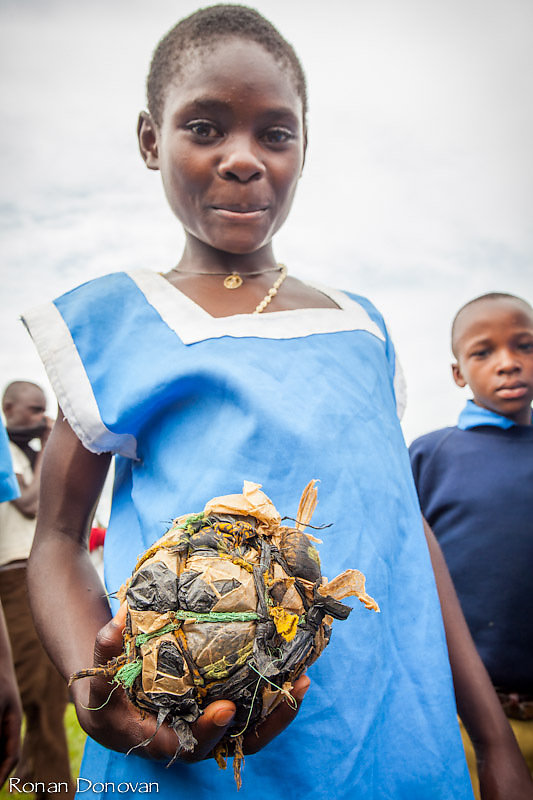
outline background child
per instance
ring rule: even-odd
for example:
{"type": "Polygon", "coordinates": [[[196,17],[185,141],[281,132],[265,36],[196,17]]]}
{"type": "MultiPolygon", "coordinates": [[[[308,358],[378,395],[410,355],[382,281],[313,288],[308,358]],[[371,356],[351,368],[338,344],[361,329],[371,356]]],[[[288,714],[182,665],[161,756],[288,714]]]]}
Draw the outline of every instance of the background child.
{"type": "MultiPolygon", "coordinates": [[[[3,611],[0,603],[0,727],[2,733],[0,740],[0,789],[20,757],[20,730],[22,714],[22,710],[16,678],[13,665],[11,648],[3,611]]],[[[13,468],[8,439],[2,419],[0,421],[0,502],[8,502],[20,496],[18,484],[13,468]]]]}
{"type": "MultiPolygon", "coordinates": [[[[533,396],[533,310],[527,302],[511,295],[494,293],[482,296],[465,305],[456,315],[452,330],[452,348],[456,361],[452,366],[454,381],[461,387],[469,386],[473,395],[459,417],[457,426],[432,432],[414,441],[410,449],[412,466],[423,512],[439,540],[475,643],[509,717],[531,771],[533,767],[533,623],[530,610],[531,576],[533,569],[533,433],[531,403],[533,396]]],[[[469,762],[475,770],[475,758],[469,746],[469,762]]]]}
{"type": "MultiPolygon", "coordinates": [[[[46,400],[42,389],[32,382],[16,381],[9,384],[4,391],[2,402],[13,465],[20,489],[20,497],[0,503],[0,596],[11,644],[12,656],[26,723],[20,761],[16,773],[22,783],[27,782],[46,787],[50,782],[62,782],[68,796],[73,796],[74,790],[70,768],[66,734],[63,720],[68,700],[67,682],[59,673],[43,648],[32,619],[27,586],[27,566],[35,531],[38,506],[41,471],[45,448],[53,423],[46,415],[46,400]],[[40,449],[35,449],[31,443],[39,439],[40,449]]],[[[36,790],[37,799],[48,796],[48,792],[36,790]]]]}
{"type": "MultiPolygon", "coordinates": [[[[302,487],[312,475],[321,478],[321,520],[335,524],[320,550],[325,575],[358,563],[380,603],[382,615],[370,621],[355,613],[353,628],[337,629],[327,653],[312,667],[313,689],[294,726],[245,764],[241,797],[302,797],[465,798],[471,793],[455,716],[452,685],[436,589],[396,409],[402,386],[392,344],[380,315],[366,299],[292,279],[273,257],[272,238],[288,215],[303,165],[306,140],[306,82],[295,52],[260,14],[240,6],[218,6],[198,12],[170,31],[155,51],[148,80],[148,111],[141,114],[138,127],[140,151],[149,169],[159,170],[170,207],[185,229],[186,245],[178,265],[165,275],[147,271],[114,274],[86,284],[24,317],[46,365],[62,408],[47,449],[39,530],[30,565],[34,609],[43,636],[64,676],[92,663],[103,663],[121,651],[121,614],[113,620],[85,548],[86,532],[113,452],[117,454],[114,505],[106,537],[106,584],[114,590],[128,577],[137,558],[164,530],[166,521],[216,495],[239,491],[244,478],[262,483],[278,509],[294,512],[302,487]],[[54,588],[44,577],[54,569],[54,588]]],[[[96,795],[122,781],[156,782],[163,796],[231,797],[235,792],[232,775],[220,772],[211,758],[194,765],[181,761],[169,770],[149,759],[169,759],[176,748],[175,734],[163,726],[147,747],[122,755],[155,732],[155,720],[141,718],[119,689],[108,700],[110,685],[101,678],[73,687],[79,718],[90,735],[81,775],[100,782],[96,795]]],[[[486,798],[530,797],[530,783],[500,707],[465,628],[442,559],[428,534],[443,610],[460,708],[485,760],[486,798]]],[[[234,706],[221,700],[208,707],[193,729],[199,744],[193,758],[206,757],[232,721],[234,706]]],[[[246,742],[248,753],[263,748],[294,715],[284,703],[246,742]]],[[[309,682],[303,677],[293,692],[300,702],[309,682]]]]}

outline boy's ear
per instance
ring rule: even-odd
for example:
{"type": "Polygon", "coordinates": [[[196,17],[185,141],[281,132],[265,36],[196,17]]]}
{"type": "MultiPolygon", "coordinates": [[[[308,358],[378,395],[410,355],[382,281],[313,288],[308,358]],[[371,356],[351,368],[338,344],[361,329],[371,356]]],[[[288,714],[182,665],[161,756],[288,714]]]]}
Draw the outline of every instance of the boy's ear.
{"type": "Polygon", "coordinates": [[[308,144],[308,135],[306,127],[304,130],[303,137],[304,141],[303,142],[303,153],[302,164],[300,172],[300,176],[302,174],[306,159],[307,148],[308,144]]]}
{"type": "Polygon", "coordinates": [[[150,114],[143,110],[139,115],[137,126],[137,133],[140,152],[143,159],[148,169],[159,170],[158,144],[157,128],[150,114]]]}
{"type": "Polygon", "coordinates": [[[453,378],[455,382],[460,388],[464,388],[467,384],[467,383],[462,374],[458,362],[455,362],[451,364],[453,378]]]}

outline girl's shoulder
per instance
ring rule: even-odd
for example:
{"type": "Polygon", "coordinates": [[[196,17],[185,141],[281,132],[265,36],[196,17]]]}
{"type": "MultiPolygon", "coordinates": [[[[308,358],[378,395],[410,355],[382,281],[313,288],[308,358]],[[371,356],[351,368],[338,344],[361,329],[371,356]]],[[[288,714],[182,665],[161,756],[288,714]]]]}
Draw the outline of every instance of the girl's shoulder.
{"type": "Polygon", "coordinates": [[[366,297],[349,291],[344,291],[342,292],[352,300],[362,306],[372,320],[379,327],[387,341],[390,339],[387,327],[383,316],[374,304],[366,297]]]}
{"type": "Polygon", "coordinates": [[[69,304],[74,304],[77,302],[89,304],[103,297],[122,297],[135,286],[128,272],[124,271],[117,271],[93,278],[78,285],[67,291],[51,302],[57,305],[65,306],[69,304]]]}
{"type": "Polygon", "coordinates": [[[383,316],[373,303],[368,298],[345,290],[344,294],[360,305],[366,312],[371,320],[379,328],[383,335],[386,354],[396,399],[398,415],[401,420],[407,404],[407,390],[405,378],[393,341],[386,323],[383,316]]]}
{"type": "Polygon", "coordinates": [[[131,458],[136,458],[136,442],[126,429],[117,424],[112,430],[103,422],[102,407],[114,401],[113,392],[105,390],[110,375],[120,376],[125,368],[125,353],[136,346],[131,337],[137,326],[136,315],[143,305],[135,306],[141,299],[133,281],[126,272],[117,272],[95,278],[73,288],[54,300],[28,310],[21,318],[34,342],[60,406],[71,427],[85,447],[92,452],[117,452],[131,458]]]}
{"type": "Polygon", "coordinates": [[[144,297],[137,287],[133,275],[123,271],[111,273],[91,279],[70,289],[58,297],[28,310],[21,315],[21,319],[32,337],[39,351],[43,348],[52,350],[66,336],[78,341],[88,339],[93,343],[98,337],[102,337],[121,326],[132,320],[132,310],[136,304],[143,305],[144,297]]]}

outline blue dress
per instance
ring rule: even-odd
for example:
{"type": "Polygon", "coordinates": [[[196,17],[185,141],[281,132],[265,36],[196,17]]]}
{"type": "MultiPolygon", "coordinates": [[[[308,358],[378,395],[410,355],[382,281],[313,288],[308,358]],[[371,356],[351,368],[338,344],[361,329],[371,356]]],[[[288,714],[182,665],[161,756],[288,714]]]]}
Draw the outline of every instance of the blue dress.
{"type": "MultiPolygon", "coordinates": [[[[294,795],[309,800],[463,800],[472,796],[457,724],[454,696],[437,593],[421,523],[420,512],[396,407],[399,386],[394,350],[380,315],[367,300],[320,287],[340,308],[306,309],[214,318],[154,272],[112,274],[85,284],[24,317],[42,357],[64,413],[83,444],[94,452],[112,451],[117,454],[113,507],[104,549],[107,589],[116,590],[130,574],[139,555],[162,534],[174,516],[200,510],[211,497],[240,492],[244,479],[260,483],[282,515],[295,516],[301,491],[310,478],[319,478],[319,501],[313,524],[332,523],[319,547],[323,573],[330,578],[351,566],[366,574],[368,591],[380,604],[381,614],[367,612],[358,602],[348,621],[335,623],[330,645],[309,671],[311,685],[296,721],[262,752],[246,758],[240,799],[268,800],[294,795]]],[[[167,769],[138,756],[118,754],[88,740],[81,773],[80,797],[107,796],[131,786],[130,795],[148,788],[166,798],[237,798],[231,769],[221,772],[213,760],[167,769]]]]}

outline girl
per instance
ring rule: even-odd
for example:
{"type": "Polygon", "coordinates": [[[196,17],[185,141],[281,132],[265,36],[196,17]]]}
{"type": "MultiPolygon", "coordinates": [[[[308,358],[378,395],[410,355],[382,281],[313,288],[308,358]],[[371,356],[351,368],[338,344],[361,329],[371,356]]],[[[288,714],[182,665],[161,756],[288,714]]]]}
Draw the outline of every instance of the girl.
{"type": "MultiPolygon", "coordinates": [[[[103,663],[121,651],[121,613],[109,622],[110,612],[86,551],[87,528],[113,452],[117,456],[114,504],[106,541],[106,584],[114,590],[129,576],[138,556],[165,531],[165,520],[203,505],[211,497],[239,491],[244,478],[261,484],[282,513],[294,514],[302,487],[312,477],[321,478],[320,521],[335,523],[320,547],[324,573],[330,576],[355,563],[366,573],[369,589],[383,608],[381,616],[357,614],[335,631],[331,646],[310,672],[314,682],[296,723],[261,753],[246,760],[243,797],[375,798],[471,798],[456,718],[452,683],[436,588],[396,409],[402,401],[399,368],[382,318],[366,299],[297,281],[275,260],[271,239],[287,217],[303,166],[306,142],[306,96],[304,75],[292,48],[258,12],[238,6],[217,6],[197,12],[170,31],[155,51],[148,80],[148,111],[141,114],[138,127],[140,150],[147,167],[160,172],[168,204],[185,229],[186,244],[178,265],[164,275],[149,271],[114,274],[88,283],[24,318],[47,367],[62,410],[47,449],[39,527],[31,565],[32,599],[41,633],[63,675],[68,676],[92,663],[103,663]]],[[[118,689],[102,710],[110,689],[108,681],[93,679],[72,687],[80,721],[90,735],[81,772],[96,794],[154,786],[165,796],[230,797],[236,793],[232,777],[206,758],[231,721],[235,707],[223,700],[211,705],[193,729],[198,742],[193,764],[182,761],[167,771],[158,760],[172,757],[176,744],[173,732],[162,727],[148,747],[123,754],[155,732],[155,719],[142,719],[118,689]]],[[[527,797],[526,774],[466,630],[440,557],[428,533],[436,566],[460,708],[486,762],[486,798],[527,797]],[[500,757],[506,756],[506,781],[493,783],[500,757]]],[[[258,751],[287,725],[294,713],[284,705],[246,740],[247,752],[258,751]]],[[[293,693],[299,703],[310,682],[302,677],[293,693]]]]}

